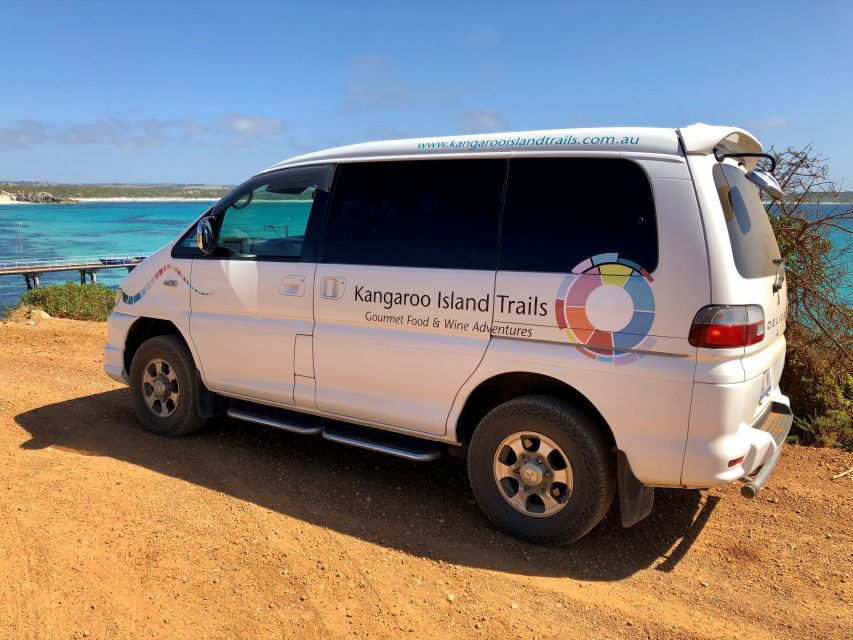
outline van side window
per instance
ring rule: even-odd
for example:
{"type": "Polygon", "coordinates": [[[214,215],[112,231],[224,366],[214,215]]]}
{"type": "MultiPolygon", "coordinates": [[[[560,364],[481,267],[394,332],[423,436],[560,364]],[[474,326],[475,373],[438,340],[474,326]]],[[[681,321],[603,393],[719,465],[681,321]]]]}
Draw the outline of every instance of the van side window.
{"type": "MultiPolygon", "coordinates": [[[[248,259],[315,262],[318,242],[335,165],[317,165],[285,169],[255,177],[232,191],[204,215],[214,215],[218,246],[211,257],[217,259],[248,259]]],[[[173,247],[172,256],[205,258],[196,246],[196,231],[193,225],[173,247]]]]}
{"type": "Polygon", "coordinates": [[[221,203],[224,207],[218,206],[218,250],[234,257],[250,257],[310,261],[315,260],[313,247],[308,250],[305,244],[310,225],[315,227],[325,207],[334,169],[331,164],[287,169],[261,176],[221,203]]]}
{"type": "Polygon", "coordinates": [[[505,161],[500,159],[464,159],[353,163],[339,164],[321,260],[327,263],[388,266],[495,270],[497,260],[498,230],[505,166],[505,161]]]}
{"type": "Polygon", "coordinates": [[[316,194],[315,187],[306,187],[295,193],[282,193],[270,189],[270,185],[262,185],[244,195],[225,210],[222,216],[219,228],[217,249],[222,250],[229,256],[244,256],[277,257],[298,259],[301,255],[307,225],[316,194]]]}
{"type": "Polygon", "coordinates": [[[517,158],[510,160],[500,253],[500,270],[567,273],[586,259],[599,254],[616,253],[652,272],[658,264],[658,242],[654,202],[649,179],[639,165],[623,159],[559,158],[517,158]]]}

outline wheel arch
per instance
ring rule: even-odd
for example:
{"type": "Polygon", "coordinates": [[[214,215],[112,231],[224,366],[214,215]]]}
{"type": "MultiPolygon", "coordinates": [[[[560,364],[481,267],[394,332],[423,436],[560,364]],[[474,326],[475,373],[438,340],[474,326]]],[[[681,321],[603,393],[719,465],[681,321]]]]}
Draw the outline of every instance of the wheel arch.
{"type": "Polygon", "coordinates": [[[496,406],[518,397],[535,394],[547,395],[565,400],[581,408],[590,415],[615,447],[616,442],[611,428],[601,413],[587,397],[575,388],[561,380],[545,374],[530,372],[517,371],[498,374],[482,381],[469,393],[455,423],[455,435],[457,440],[464,444],[469,443],[475,429],[483,417],[496,406]]]}
{"type": "Polygon", "coordinates": [[[198,369],[198,362],[193,347],[173,321],[147,317],[139,317],[131,326],[126,335],[123,358],[125,371],[129,372],[133,358],[139,347],[150,338],[163,335],[176,335],[183,341],[194,360],[198,369]]]}

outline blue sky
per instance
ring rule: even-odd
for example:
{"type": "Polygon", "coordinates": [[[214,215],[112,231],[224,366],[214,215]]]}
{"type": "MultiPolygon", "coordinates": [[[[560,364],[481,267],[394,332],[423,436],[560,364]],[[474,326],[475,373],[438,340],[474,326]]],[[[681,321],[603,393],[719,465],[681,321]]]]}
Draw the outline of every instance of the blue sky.
{"type": "Polygon", "coordinates": [[[849,45],[853,24],[853,3],[724,2],[702,3],[485,2],[363,3],[207,2],[0,2],[0,180],[232,183],[287,157],[320,148],[374,139],[510,130],[625,125],[675,127],[700,122],[745,126],[769,146],[813,146],[829,158],[832,176],[853,189],[853,55],[849,45]]]}

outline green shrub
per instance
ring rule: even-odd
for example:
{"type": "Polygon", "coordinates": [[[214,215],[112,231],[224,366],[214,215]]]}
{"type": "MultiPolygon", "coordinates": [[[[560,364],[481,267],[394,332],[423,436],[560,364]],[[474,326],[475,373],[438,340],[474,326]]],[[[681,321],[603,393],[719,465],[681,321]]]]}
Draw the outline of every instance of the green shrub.
{"type": "Polygon", "coordinates": [[[87,284],[81,285],[69,282],[63,285],[40,287],[28,291],[24,294],[18,307],[28,306],[42,309],[50,315],[54,317],[84,320],[105,321],[113,309],[115,298],[115,291],[103,285],[97,284],[87,284]]]}

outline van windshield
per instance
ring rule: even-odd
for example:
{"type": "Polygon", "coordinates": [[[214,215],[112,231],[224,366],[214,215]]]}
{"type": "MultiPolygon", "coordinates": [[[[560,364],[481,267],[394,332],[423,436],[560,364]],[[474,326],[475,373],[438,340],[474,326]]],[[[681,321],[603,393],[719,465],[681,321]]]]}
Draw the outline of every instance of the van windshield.
{"type": "Polygon", "coordinates": [[[780,260],[780,251],[767,214],[760,198],[758,190],[741,169],[736,166],[728,164],[716,164],[713,169],[715,185],[723,210],[737,270],[745,278],[753,278],[773,276],[777,273],[777,266],[773,260],[780,260]]]}

